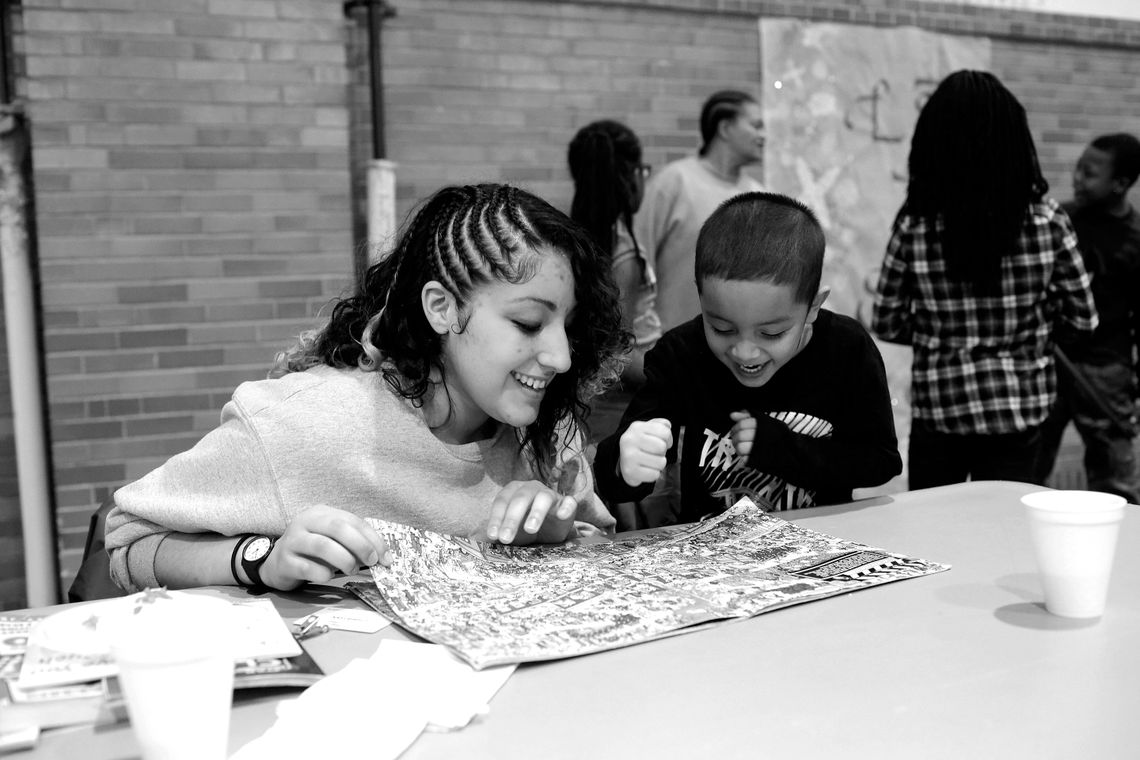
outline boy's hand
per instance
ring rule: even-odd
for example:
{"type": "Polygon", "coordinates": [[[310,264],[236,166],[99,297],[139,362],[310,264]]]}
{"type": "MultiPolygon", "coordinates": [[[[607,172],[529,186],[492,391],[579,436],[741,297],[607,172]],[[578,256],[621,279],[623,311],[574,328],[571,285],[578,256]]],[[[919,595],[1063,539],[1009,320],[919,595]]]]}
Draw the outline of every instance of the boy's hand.
{"type": "Polygon", "coordinates": [[[338,570],[348,574],[355,573],[360,566],[370,566],[378,563],[387,566],[392,562],[385,540],[360,517],[346,511],[318,504],[307,509],[295,518],[274,545],[261,570],[262,580],[266,585],[279,590],[288,590],[309,582],[325,582],[332,578],[338,570]]]}
{"type": "Polygon", "coordinates": [[[556,543],[566,540],[572,531],[578,504],[572,496],[564,496],[538,481],[512,481],[506,485],[494,499],[486,532],[489,539],[505,544],[523,545],[534,543],[556,543]]]}
{"type": "Polygon", "coordinates": [[[663,418],[657,418],[646,421],[634,421],[622,435],[619,441],[619,474],[628,485],[635,486],[656,481],[667,465],[666,454],[673,444],[670,421],[663,418]]]}
{"type": "Polygon", "coordinates": [[[730,432],[731,439],[738,455],[745,459],[749,457],[755,437],[757,424],[756,419],[746,410],[729,413],[730,417],[735,423],[730,432]]]}

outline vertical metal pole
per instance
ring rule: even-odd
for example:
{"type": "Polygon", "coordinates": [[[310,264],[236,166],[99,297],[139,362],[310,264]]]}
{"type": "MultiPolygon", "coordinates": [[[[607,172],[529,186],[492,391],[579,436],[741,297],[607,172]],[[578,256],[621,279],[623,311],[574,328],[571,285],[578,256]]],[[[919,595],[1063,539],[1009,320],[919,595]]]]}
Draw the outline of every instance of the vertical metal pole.
{"type": "Polygon", "coordinates": [[[383,111],[383,93],[381,31],[382,22],[386,8],[378,8],[376,0],[367,3],[371,95],[372,151],[372,159],[386,159],[386,152],[383,111]]]}
{"type": "Polygon", "coordinates": [[[14,89],[11,84],[9,2],[3,0],[0,10],[0,262],[3,279],[4,309],[23,544],[26,592],[28,606],[47,606],[60,602],[49,447],[46,426],[42,347],[39,338],[39,304],[28,186],[25,175],[29,160],[30,142],[29,129],[18,104],[11,102],[14,89]]]}
{"type": "Polygon", "coordinates": [[[395,12],[384,0],[362,0],[367,6],[370,82],[372,154],[367,173],[368,238],[366,267],[376,263],[390,250],[396,234],[395,205],[395,163],[386,158],[386,148],[381,30],[384,19],[393,16],[395,12]]]}
{"type": "Polygon", "coordinates": [[[7,105],[13,100],[10,83],[9,43],[10,37],[9,12],[9,0],[0,0],[0,104],[7,105]]]}
{"type": "Polygon", "coordinates": [[[0,114],[0,256],[2,262],[5,323],[24,555],[25,577],[28,605],[34,607],[58,604],[58,574],[44,410],[34,265],[28,234],[26,185],[22,172],[28,149],[26,131],[19,117],[0,114]]]}

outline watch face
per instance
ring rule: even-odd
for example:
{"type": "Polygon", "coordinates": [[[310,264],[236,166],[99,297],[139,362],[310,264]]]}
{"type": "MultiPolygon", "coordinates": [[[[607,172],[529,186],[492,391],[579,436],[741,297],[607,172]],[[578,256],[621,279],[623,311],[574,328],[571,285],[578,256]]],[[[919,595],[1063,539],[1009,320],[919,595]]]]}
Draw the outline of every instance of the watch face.
{"type": "Polygon", "coordinates": [[[248,561],[255,561],[266,555],[272,546],[272,542],[268,537],[260,536],[251,541],[246,547],[243,552],[243,560],[248,561]]]}

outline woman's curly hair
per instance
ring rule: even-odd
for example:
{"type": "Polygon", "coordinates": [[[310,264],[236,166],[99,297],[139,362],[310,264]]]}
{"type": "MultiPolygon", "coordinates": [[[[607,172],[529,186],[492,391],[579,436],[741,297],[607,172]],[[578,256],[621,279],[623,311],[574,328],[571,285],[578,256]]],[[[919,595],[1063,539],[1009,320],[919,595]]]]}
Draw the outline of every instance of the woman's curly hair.
{"type": "Polygon", "coordinates": [[[556,376],[547,389],[535,421],[518,433],[521,446],[532,453],[538,474],[549,476],[560,440],[582,428],[592,397],[617,380],[631,338],[622,327],[617,290],[611,276],[609,262],[584,228],[538,197],[510,185],[484,184],[445,187],[426,200],[407,224],[392,253],[369,268],[355,295],[337,301],[325,326],[302,336],[298,344],[278,356],[272,377],[321,365],[378,371],[396,392],[420,406],[430,389],[432,369],[443,375],[442,339],[428,323],[421,302],[422,286],[432,280],[440,282],[452,293],[462,314],[479,286],[496,281],[520,284],[534,275],[538,258],[549,248],[567,257],[575,279],[576,316],[566,329],[571,353],[571,369],[556,376]]]}

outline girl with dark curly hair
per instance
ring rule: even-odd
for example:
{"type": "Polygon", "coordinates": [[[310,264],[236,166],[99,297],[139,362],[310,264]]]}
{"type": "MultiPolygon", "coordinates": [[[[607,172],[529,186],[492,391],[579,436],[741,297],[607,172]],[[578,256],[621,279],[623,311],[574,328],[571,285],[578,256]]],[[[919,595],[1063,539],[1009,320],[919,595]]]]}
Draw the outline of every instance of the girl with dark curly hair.
{"type": "Polygon", "coordinates": [[[241,384],[223,410],[222,424],[191,449],[116,493],[106,532],[114,580],[125,589],[226,584],[287,589],[386,560],[387,546],[363,518],[374,517],[445,533],[507,543],[558,542],[575,535],[610,529],[614,522],[595,493],[581,428],[590,398],[616,378],[628,342],[608,264],[585,230],[541,199],[509,185],[482,185],[441,189],[416,212],[391,254],[370,269],[357,293],[336,303],[326,324],[280,356],[268,380],[241,384]]]}

